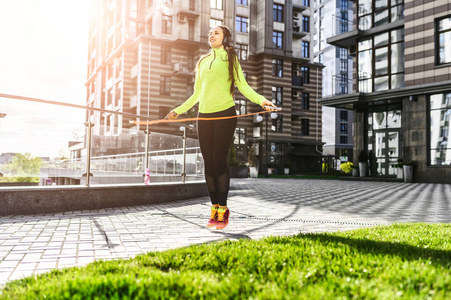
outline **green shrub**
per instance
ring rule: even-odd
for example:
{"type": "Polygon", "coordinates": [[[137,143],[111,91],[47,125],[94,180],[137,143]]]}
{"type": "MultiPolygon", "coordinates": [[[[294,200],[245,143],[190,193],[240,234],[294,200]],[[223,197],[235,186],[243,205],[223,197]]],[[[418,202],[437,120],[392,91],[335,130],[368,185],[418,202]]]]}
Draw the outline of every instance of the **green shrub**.
{"type": "Polygon", "coordinates": [[[340,165],[340,168],[344,173],[349,174],[352,172],[353,167],[353,163],[351,162],[345,162],[340,165]]]}

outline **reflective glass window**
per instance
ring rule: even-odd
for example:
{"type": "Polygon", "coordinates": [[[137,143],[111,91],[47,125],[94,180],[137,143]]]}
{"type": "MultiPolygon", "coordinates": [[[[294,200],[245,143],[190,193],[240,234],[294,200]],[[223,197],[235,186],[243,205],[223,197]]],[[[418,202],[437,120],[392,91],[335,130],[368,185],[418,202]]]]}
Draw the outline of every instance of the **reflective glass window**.
{"type": "Polygon", "coordinates": [[[445,17],[445,18],[438,20],[436,24],[436,52],[437,50],[436,57],[436,64],[444,64],[451,63],[451,17],[445,17]]]}
{"type": "Polygon", "coordinates": [[[388,3],[388,1],[386,0],[376,0],[375,2],[375,6],[376,10],[379,9],[387,7],[388,3]]]}
{"type": "Polygon", "coordinates": [[[391,31],[391,42],[394,43],[399,42],[404,40],[404,29],[397,29],[399,30],[395,30],[391,31]]]}
{"type": "Polygon", "coordinates": [[[376,47],[380,46],[387,45],[389,41],[389,34],[390,33],[387,32],[377,35],[374,36],[374,46],[376,47]]]}
{"type": "Polygon", "coordinates": [[[399,74],[397,75],[392,75],[391,78],[391,89],[394,89],[404,87],[405,77],[404,79],[404,74],[399,74]]]}
{"type": "Polygon", "coordinates": [[[430,157],[430,165],[451,165],[451,144],[448,143],[451,137],[450,123],[451,113],[451,92],[449,93],[431,95],[429,103],[430,111],[429,115],[430,131],[429,142],[430,140],[430,147],[429,151],[430,157]]]}
{"type": "Polygon", "coordinates": [[[374,91],[377,91],[388,90],[389,86],[389,77],[387,76],[383,76],[385,77],[379,77],[375,78],[374,83],[374,91]]]}
{"type": "Polygon", "coordinates": [[[374,20],[374,26],[379,26],[385,24],[389,22],[389,14],[388,10],[383,10],[383,11],[375,13],[374,20]]]}
{"type": "Polygon", "coordinates": [[[404,72],[404,43],[399,43],[397,44],[393,44],[391,47],[391,72],[394,73],[404,72]]]}
{"type": "Polygon", "coordinates": [[[375,50],[375,75],[383,75],[388,73],[388,47],[384,47],[375,50]]]}
{"type": "Polygon", "coordinates": [[[371,78],[372,74],[372,50],[369,50],[360,52],[358,57],[359,61],[359,78],[362,79],[371,78]]]}

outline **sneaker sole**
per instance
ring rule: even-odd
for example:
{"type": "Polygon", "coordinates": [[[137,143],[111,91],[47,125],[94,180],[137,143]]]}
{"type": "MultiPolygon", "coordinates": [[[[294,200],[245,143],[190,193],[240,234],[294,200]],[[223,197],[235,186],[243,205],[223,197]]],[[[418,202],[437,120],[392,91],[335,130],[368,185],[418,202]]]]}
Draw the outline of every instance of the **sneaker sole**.
{"type": "Polygon", "coordinates": [[[225,226],[220,228],[216,227],[217,230],[221,230],[227,227],[228,225],[229,224],[225,225],[225,226]]]}

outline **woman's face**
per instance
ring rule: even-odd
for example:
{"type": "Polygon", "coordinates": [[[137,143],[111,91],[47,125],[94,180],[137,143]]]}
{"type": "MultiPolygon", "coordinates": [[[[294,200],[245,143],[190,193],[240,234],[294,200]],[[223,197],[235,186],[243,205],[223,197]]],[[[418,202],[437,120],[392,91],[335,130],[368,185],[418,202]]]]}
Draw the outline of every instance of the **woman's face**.
{"type": "Polygon", "coordinates": [[[223,46],[222,44],[224,36],[222,28],[218,27],[213,27],[215,28],[212,28],[209,34],[209,44],[211,48],[223,48],[223,46]]]}

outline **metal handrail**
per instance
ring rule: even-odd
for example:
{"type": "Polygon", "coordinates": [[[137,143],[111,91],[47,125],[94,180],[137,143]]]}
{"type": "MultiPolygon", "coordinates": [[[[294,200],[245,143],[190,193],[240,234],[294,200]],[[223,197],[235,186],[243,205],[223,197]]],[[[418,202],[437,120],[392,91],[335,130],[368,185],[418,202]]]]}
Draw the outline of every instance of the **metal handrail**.
{"type": "MultiPolygon", "coordinates": [[[[94,107],[75,104],[29,97],[0,93],[0,98],[4,98],[18,100],[41,103],[46,104],[81,109],[91,112],[95,111],[99,112],[106,113],[147,120],[149,121],[160,120],[152,117],[117,111],[94,107]]],[[[92,139],[91,130],[94,125],[89,118],[85,124],[87,128],[87,148],[86,171],[82,176],[86,176],[86,186],[90,186],[90,177],[94,175],[91,172],[91,159],[91,151],[92,139]]],[[[186,176],[186,150],[187,129],[192,129],[190,126],[179,122],[170,122],[169,126],[177,126],[183,128],[183,164],[182,181],[185,182],[186,176]]],[[[146,140],[148,144],[150,132],[147,125],[146,136],[146,140]]],[[[144,152],[146,162],[148,162],[149,154],[149,150],[144,152]]],[[[136,156],[136,153],[131,154],[136,156]]],[[[161,151],[167,151],[166,149],[161,151]]],[[[107,158],[106,156],[101,158],[107,158]]]]}

